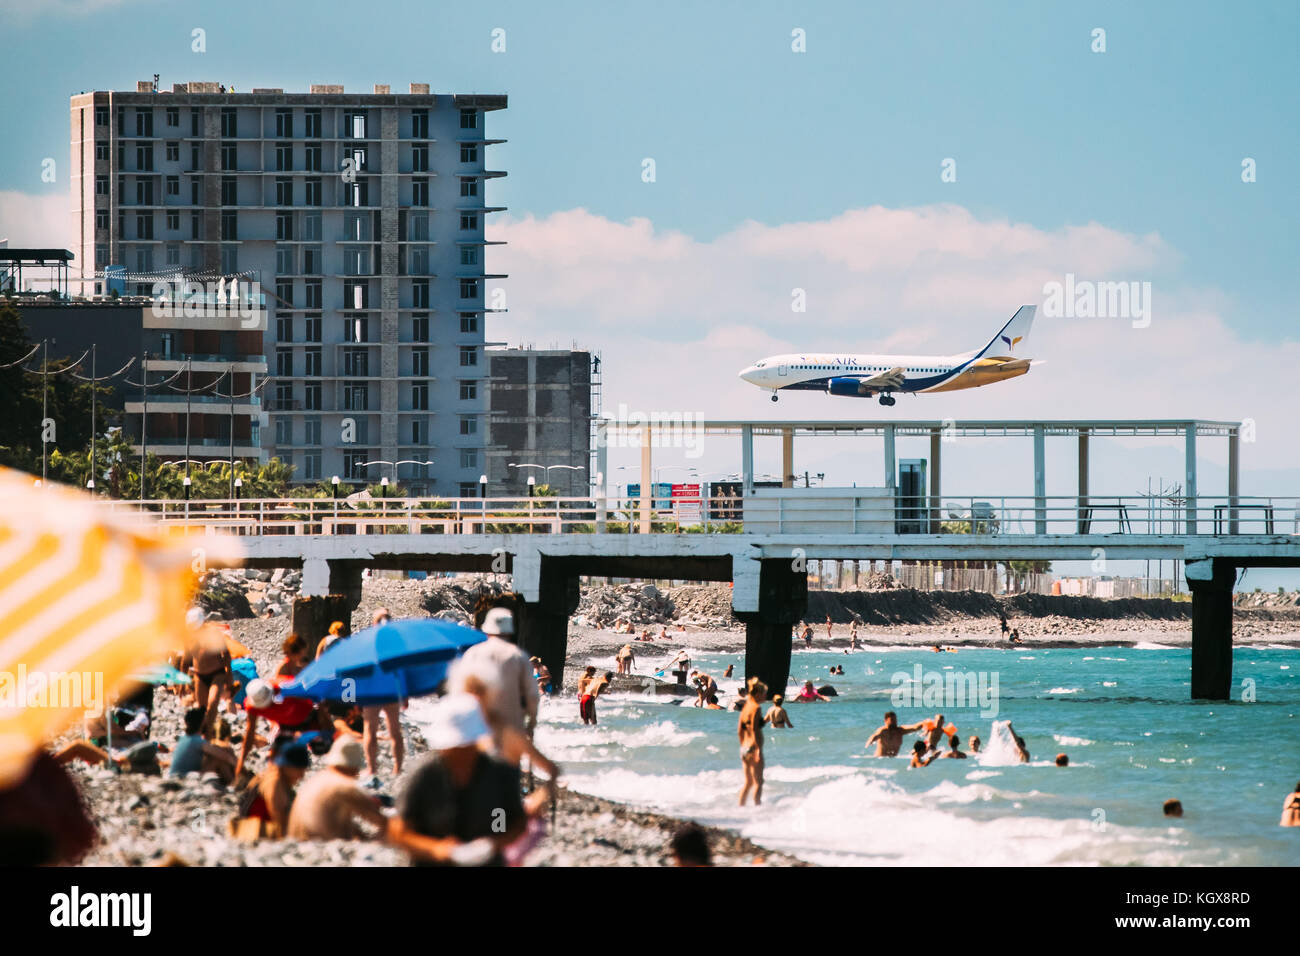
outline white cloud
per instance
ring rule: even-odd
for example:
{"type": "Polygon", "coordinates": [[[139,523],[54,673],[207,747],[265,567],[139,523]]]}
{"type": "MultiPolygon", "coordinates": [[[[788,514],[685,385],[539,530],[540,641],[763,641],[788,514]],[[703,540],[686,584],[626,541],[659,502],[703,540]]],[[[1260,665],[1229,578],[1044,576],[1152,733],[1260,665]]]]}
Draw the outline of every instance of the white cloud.
{"type": "MultiPolygon", "coordinates": [[[[604,352],[604,406],[700,412],[708,418],[1095,418],[1256,419],[1260,441],[1243,449],[1243,467],[1300,468],[1285,375],[1300,362],[1300,341],[1249,342],[1234,333],[1234,305],[1220,292],[1179,274],[1180,256],[1157,235],[1127,234],[1096,223],[1053,230],[1000,220],[982,220],[959,206],[943,205],[913,209],[857,208],[825,221],[770,226],[749,221],[707,243],[676,231],[657,231],[645,218],[616,223],[583,209],[498,221],[489,237],[510,243],[490,252],[490,271],[508,272],[509,313],[491,321],[488,338],[545,345],[577,343],[604,352]],[[1149,328],[1137,329],[1128,320],[1037,318],[1028,354],[1047,361],[1020,379],[980,389],[930,396],[904,396],[890,412],[866,400],[833,398],[819,393],[787,394],[778,405],[736,377],[738,370],[763,355],[790,350],[955,352],[982,346],[1020,304],[1042,304],[1044,284],[1071,272],[1083,280],[1152,282],[1153,319],[1149,328]],[[807,313],[791,312],[793,288],[807,290],[807,313]]],[[[1224,457],[1217,441],[1203,451],[1211,461],[1224,457]]]]}

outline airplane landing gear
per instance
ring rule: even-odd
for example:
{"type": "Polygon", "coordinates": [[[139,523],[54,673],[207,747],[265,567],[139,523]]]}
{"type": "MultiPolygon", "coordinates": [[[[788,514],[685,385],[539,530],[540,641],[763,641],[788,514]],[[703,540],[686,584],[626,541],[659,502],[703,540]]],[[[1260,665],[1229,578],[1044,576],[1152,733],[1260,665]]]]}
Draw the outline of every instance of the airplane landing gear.
{"type": "Polygon", "coordinates": [[[896,399],[892,396],[883,394],[879,397],[879,401],[882,406],[892,406],[896,404],[896,399]]]}
{"type": "Polygon", "coordinates": [[[774,392],[771,397],[771,401],[773,402],[777,402],[779,400],[779,396],[774,392]]]}

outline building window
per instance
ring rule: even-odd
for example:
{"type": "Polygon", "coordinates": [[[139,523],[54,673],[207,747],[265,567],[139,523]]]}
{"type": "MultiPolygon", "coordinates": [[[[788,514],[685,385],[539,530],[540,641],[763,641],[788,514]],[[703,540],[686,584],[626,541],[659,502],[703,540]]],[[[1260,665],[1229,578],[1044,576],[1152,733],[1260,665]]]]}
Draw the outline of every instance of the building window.
{"type": "Polygon", "coordinates": [[[136,166],[138,171],[152,171],[154,167],[153,164],[153,148],[152,144],[137,144],[137,149],[136,166]]]}
{"type": "Polygon", "coordinates": [[[427,241],[429,237],[429,215],[425,212],[413,212],[408,215],[408,240],[420,242],[427,241]]]}
{"type": "Polygon", "coordinates": [[[321,444],[321,420],[319,416],[311,416],[303,419],[304,429],[304,439],[303,444],[309,446],[317,446],[321,444]]]}
{"type": "Polygon", "coordinates": [[[321,325],[322,321],[320,315],[309,315],[305,317],[304,341],[309,342],[321,342],[321,325]]]}
{"type": "Polygon", "coordinates": [[[197,212],[191,213],[191,240],[197,240],[201,239],[201,214],[197,212]]]}
{"type": "Polygon", "coordinates": [[[348,205],[355,207],[363,207],[369,205],[368,198],[368,180],[364,178],[358,178],[355,182],[343,184],[347,187],[347,193],[348,205]]]}
{"type": "Polygon", "coordinates": [[[169,196],[179,196],[180,192],[180,181],[179,176],[168,176],[166,179],[166,194],[169,196]]]}
{"type": "Polygon", "coordinates": [[[411,442],[416,446],[427,445],[428,441],[428,418],[416,417],[411,420],[411,442]]]}
{"type": "Polygon", "coordinates": [[[317,411],[321,410],[321,385],[318,383],[310,383],[305,386],[303,407],[307,410],[317,411]]]}
{"type": "Polygon", "coordinates": [[[459,297],[463,300],[478,298],[479,288],[479,284],[477,279],[473,278],[463,278],[459,280],[459,297]]]}
{"type": "Polygon", "coordinates": [[[461,401],[472,401],[477,400],[477,380],[461,380],[459,383],[459,397],[461,401]]]}
{"type": "Polygon", "coordinates": [[[477,129],[477,110],[471,109],[460,109],[460,129],[477,129]]]}
{"type": "Polygon", "coordinates": [[[275,135],[278,137],[289,138],[293,138],[293,114],[292,109],[282,108],[277,108],[275,114],[275,135]]]}
{"type": "Polygon", "coordinates": [[[168,107],[166,110],[166,126],[179,128],[179,107],[168,107]]]}
{"type": "Polygon", "coordinates": [[[318,280],[309,280],[305,282],[304,289],[305,293],[304,300],[304,307],[307,309],[321,309],[323,296],[322,293],[322,283],[318,280]]]}
{"type": "Polygon", "coordinates": [[[416,172],[427,172],[429,169],[429,147],[426,145],[417,145],[412,148],[412,170],[416,172]]]}
{"type": "Polygon", "coordinates": [[[237,178],[233,176],[223,176],[221,182],[221,205],[238,205],[237,178]]]}
{"type": "Polygon", "coordinates": [[[313,348],[308,348],[304,350],[304,375],[319,377],[322,373],[322,350],[318,347],[313,348]]]}
{"type": "Polygon", "coordinates": [[[478,228],[478,215],[473,213],[462,213],[460,216],[460,229],[463,231],[476,231],[478,228]]]}
{"type": "Polygon", "coordinates": [[[427,314],[415,314],[412,319],[412,340],[415,342],[427,342],[430,340],[429,335],[430,331],[429,318],[427,314]]]}
{"type": "Polygon", "coordinates": [[[478,467],[478,453],[477,449],[461,449],[459,454],[460,466],[463,469],[470,469],[478,467]]]}
{"type": "Polygon", "coordinates": [[[345,279],[343,288],[344,294],[344,300],[343,309],[369,309],[369,283],[364,280],[345,279]]]}
{"type": "Polygon", "coordinates": [[[304,136],[308,138],[321,138],[322,121],[321,121],[322,113],[320,109],[308,109],[304,111],[304,136]]]}
{"type": "Polygon", "coordinates": [[[179,142],[168,142],[165,146],[165,153],[166,161],[170,163],[173,162],[179,163],[180,147],[179,142]]]}
{"type": "Polygon", "coordinates": [[[420,245],[411,245],[408,250],[408,273],[413,276],[420,276],[429,274],[430,251],[428,246],[420,245]]]}
{"type": "Polygon", "coordinates": [[[344,342],[364,343],[369,341],[368,332],[368,317],[361,315],[346,315],[344,319],[344,342]]]}
{"type": "Polygon", "coordinates": [[[462,246],[460,249],[460,264],[464,266],[467,265],[478,265],[478,251],[477,247],[469,246],[462,246]]]}
{"type": "MultiPolygon", "coordinates": [[[[96,230],[105,230],[109,229],[109,213],[105,210],[100,210],[96,212],[96,230]]],[[[169,228],[171,228],[171,217],[179,215],[174,213],[168,213],[168,220],[169,228]]]]}
{"type": "Polygon", "coordinates": [[[190,171],[198,171],[202,170],[202,156],[198,145],[191,146],[191,154],[190,171]]]}
{"type": "Polygon", "coordinates": [[[288,343],[293,341],[293,318],[290,314],[276,317],[276,341],[288,343]]]}
{"type": "Polygon", "coordinates": [[[238,239],[238,213],[235,211],[223,211],[221,215],[221,237],[223,241],[233,241],[238,239]]]}
{"type": "Polygon", "coordinates": [[[153,214],[141,213],[136,215],[136,238],[143,240],[153,240],[153,214]]]}
{"type": "Polygon", "coordinates": [[[144,178],[137,178],[136,183],[136,205],[153,205],[153,183],[152,179],[144,178]]]}
{"type": "Polygon", "coordinates": [[[309,144],[304,147],[304,169],[308,171],[322,171],[322,150],[320,144],[309,144]]]}
{"type": "Polygon", "coordinates": [[[227,170],[238,170],[238,153],[236,144],[223,143],[221,147],[221,155],[222,169],[227,170]]]}
{"type": "Polygon", "coordinates": [[[478,418],[470,416],[464,416],[459,419],[459,434],[462,436],[472,436],[477,434],[478,428],[478,418]]]}
{"type": "Polygon", "coordinates": [[[322,206],[322,184],[320,178],[312,178],[304,181],[304,204],[308,206],[322,206]]]}
{"type": "Polygon", "coordinates": [[[344,348],[343,352],[344,376],[369,377],[369,350],[365,348],[357,348],[344,348]]]}
{"type": "Polygon", "coordinates": [[[293,444],[292,437],[292,419],[285,417],[277,417],[275,423],[275,441],[278,446],[288,446],[293,444]]]}
{"type": "Polygon", "coordinates": [[[428,410],[429,390],[427,383],[420,383],[412,385],[412,408],[416,410],[428,410]]]}
{"type": "Polygon", "coordinates": [[[361,411],[368,410],[368,384],[361,382],[345,382],[343,389],[343,400],[344,410],[350,410],[361,411]]]}
{"type": "Polygon", "coordinates": [[[95,178],[95,189],[96,195],[101,195],[105,196],[109,195],[109,177],[106,175],[97,175],[95,178]]]}
{"type": "Polygon", "coordinates": [[[414,348],[412,351],[412,375],[415,377],[427,377],[429,374],[429,352],[428,348],[414,348]]]}
{"type": "Polygon", "coordinates": [[[191,108],[190,112],[191,122],[191,137],[198,137],[202,135],[201,123],[202,111],[200,108],[191,108]]]}
{"type": "Polygon", "coordinates": [[[276,272],[280,275],[291,275],[295,273],[295,268],[294,257],[295,259],[294,247],[289,245],[277,245],[275,250],[276,260],[276,272]]]}
{"type": "Polygon", "coordinates": [[[461,346],[459,350],[459,363],[461,367],[472,367],[477,366],[477,347],[473,346],[461,346]]]}
{"type": "Polygon", "coordinates": [[[276,212],[276,239],[283,241],[291,241],[293,238],[293,214],[290,212],[276,212]]]}
{"type": "Polygon", "coordinates": [[[277,384],[275,394],[275,406],[277,410],[285,410],[290,409],[293,405],[293,388],[291,384],[277,384]]]}
{"type": "Polygon", "coordinates": [[[294,376],[293,350],[289,349],[278,349],[276,352],[276,376],[286,378],[294,376]]]}
{"type": "Polygon", "coordinates": [[[276,170],[285,171],[289,171],[293,169],[293,149],[291,143],[277,143],[275,150],[275,156],[276,170]]]}
{"type": "Polygon", "coordinates": [[[136,133],[137,137],[153,137],[153,115],[151,110],[137,108],[135,117],[136,121],[136,133]]]}
{"type": "Polygon", "coordinates": [[[303,457],[304,466],[303,471],[303,475],[305,479],[317,480],[322,477],[321,466],[321,454],[318,452],[306,452],[303,457]]]}
{"type": "Polygon", "coordinates": [[[293,180],[290,178],[276,178],[275,185],[276,205],[285,206],[293,206],[293,180]]]}
{"type": "Polygon", "coordinates": [[[166,262],[166,266],[179,266],[181,261],[181,250],[179,245],[173,243],[167,245],[165,250],[166,262]]]}
{"type": "Polygon", "coordinates": [[[96,144],[96,160],[106,162],[110,161],[110,148],[108,144],[96,144]]]}
{"type": "Polygon", "coordinates": [[[355,276],[367,275],[371,274],[370,263],[370,246],[346,246],[343,251],[344,265],[344,274],[355,276]]]}
{"type": "Polygon", "coordinates": [[[322,273],[323,255],[321,245],[308,245],[303,247],[303,259],[302,274],[307,275],[318,275],[322,273]]]}
{"type": "Polygon", "coordinates": [[[478,197],[478,180],[474,178],[461,178],[460,183],[460,196],[464,198],[478,197]]]}
{"type": "Polygon", "coordinates": [[[428,180],[424,178],[416,178],[412,180],[412,206],[419,207],[426,207],[429,205],[428,180]]]}
{"type": "Polygon", "coordinates": [[[412,137],[418,139],[428,139],[429,113],[427,109],[418,109],[412,111],[412,137]]]}
{"type": "MultiPolygon", "coordinates": [[[[170,231],[178,232],[180,229],[180,214],[176,211],[168,211],[166,214],[166,228],[170,231]]],[[[107,228],[107,221],[105,218],[105,228],[107,228]]]]}
{"type": "Polygon", "coordinates": [[[363,139],[367,138],[367,113],[363,111],[349,111],[344,114],[344,138],[363,139]]]}
{"type": "Polygon", "coordinates": [[[460,325],[460,333],[467,334],[477,333],[478,329],[478,317],[476,313],[459,313],[460,325]]]}
{"type": "Polygon", "coordinates": [[[105,106],[97,106],[95,109],[95,124],[98,126],[105,126],[109,124],[109,108],[105,106]]]}
{"type": "Polygon", "coordinates": [[[478,159],[478,145],[475,143],[460,143],[460,163],[467,164],[477,163],[478,159]]]}
{"type": "Polygon", "coordinates": [[[221,113],[221,137],[236,137],[239,135],[237,129],[237,110],[234,108],[222,108],[221,113]]]}
{"type": "Polygon", "coordinates": [[[412,299],[413,307],[423,309],[429,307],[429,283],[427,279],[417,279],[412,281],[412,299]]]}

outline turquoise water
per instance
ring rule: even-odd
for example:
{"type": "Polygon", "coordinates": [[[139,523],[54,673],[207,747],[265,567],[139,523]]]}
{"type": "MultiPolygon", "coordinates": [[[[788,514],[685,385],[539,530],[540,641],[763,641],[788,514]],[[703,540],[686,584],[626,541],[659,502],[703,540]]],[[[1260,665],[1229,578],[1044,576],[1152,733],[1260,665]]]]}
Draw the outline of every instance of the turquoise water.
{"type": "MultiPolygon", "coordinates": [[[[948,654],[913,648],[870,648],[852,653],[796,650],[792,659],[790,695],[804,678],[834,685],[841,695],[828,703],[786,705],[796,729],[766,731],[766,785],[763,807],[736,807],[741,778],[733,711],[707,711],[663,697],[620,695],[600,699],[598,727],[583,727],[572,696],[545,700],[536,740],[542,751],[561,763],[570,787],[735,829],[760,843],[827,864],[1137,864],[1292,865],[1300,863],[1300,828],[1278,827],[1283,801],[1300,778],[1300,653],[1284,647],[1237,648],[1234,656],[1235,703],[1190,703],[1190,650],[1152,645],[1118,648],[968,649],[948,654]],[[901,723],[914,723],[941,710],[965,740],[973,733],[990,742],[993,721],[1010,719],[1033,755],[1030,765],[1010,764],[993,752],[968,760],[941,759],[926,768],[908,769],[906,759],[868,756],[863,744],[888,709],[897,709],[901,723]],[[971,672],[997,678],[996,716],[981,716],[981,706],[894,706],[895,673],[913,678],[918,664],[928,673],[971,672]],[[1187,813],[1180,821],[1162,817],[1161,804],[1171,796],[1181,800],[1187,813]],[[1255,703],[1239,702],[1247,678],[1254,680],[1255,703]],[[1053,765],[1058,751],[1070,755],[1067,769],[1053,765]],[[827,675],[834,664],[844,665],[844,676],[827,675]]],[[[694,665],[716,677],[731,663],[744,672],[740,654],[693,654],[694,665]]],[[[717,678],[727,706],[741,681],[717,678]]],[[[663,661],[647,657],[636,670],[652,673],[663,661]]]]}

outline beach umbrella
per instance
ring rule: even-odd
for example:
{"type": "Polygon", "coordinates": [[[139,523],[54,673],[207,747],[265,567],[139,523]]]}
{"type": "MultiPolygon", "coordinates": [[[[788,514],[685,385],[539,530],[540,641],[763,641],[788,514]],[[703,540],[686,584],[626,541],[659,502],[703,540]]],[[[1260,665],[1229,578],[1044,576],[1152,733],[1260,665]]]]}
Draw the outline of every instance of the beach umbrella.
{"type": "Polygon", "coordinates": [[[434,693],[445,678],[449,665],[469,647],[487,639],[483,632],[436,617],[394,621],[363,630],[336,642],[291,681],[278,688],[280,695],[305,697],[315,700],[339,700],[364,706],[388,703],[434,693]]]}
{"type": "Polygon", "coordinates": [[[167,664],[160,664],[138,670],[128,675],[127,680],[137,683],[153,686],[168,686],[187,685],[192,682],[190,676],[167,664]]]}
{"type": "Polygon", "coordinates": [[[171,648],[185,644],[185,613],[196,570],[237,559],[237,542],[228,536],[203,537],[201,549],[132,510],[113,511],[92,496],[47,482],[38,488],[30,474],[0,468],[0,788],[23,777],[39,749],[77,719],[103,710],[109,697],[132,672],[164,658],[171,648]]]}

